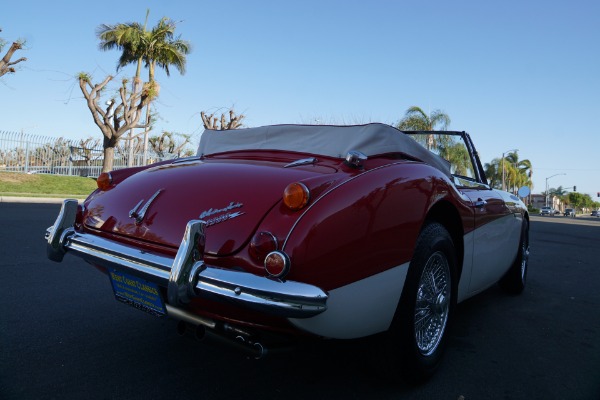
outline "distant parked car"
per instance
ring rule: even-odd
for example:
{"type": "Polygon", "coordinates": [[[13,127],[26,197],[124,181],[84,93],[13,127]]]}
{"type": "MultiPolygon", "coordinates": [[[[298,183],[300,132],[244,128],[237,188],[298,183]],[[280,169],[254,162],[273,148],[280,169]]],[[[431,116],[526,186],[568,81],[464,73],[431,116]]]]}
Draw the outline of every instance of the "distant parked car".
{"type": "Polygon", "coordinates": [[[560,212],[551,207],[543,206],[540,213],[543,217],[545,215],[549,215],[554,216],[554,215],[559,213],[560,212]]]}
{"type": "Polygon", "coordinates": [[[600,210],[593,210],[591,214],[591,216],[600,217],[600,210]]]}
{"type": "Polygon", "coordinates": [[[575,209],[570,208],[566,208],[564,212],[564,216],[569,216],[574,217],[576,216],[576,212],[575,209]]]}

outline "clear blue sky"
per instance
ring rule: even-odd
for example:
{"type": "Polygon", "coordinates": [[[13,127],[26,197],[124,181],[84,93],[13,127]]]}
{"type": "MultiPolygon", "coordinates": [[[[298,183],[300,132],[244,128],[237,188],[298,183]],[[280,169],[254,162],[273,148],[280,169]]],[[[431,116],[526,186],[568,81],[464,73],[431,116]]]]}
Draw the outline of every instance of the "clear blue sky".
{"type": "MultiPolygon", "coordinates": [[[[149,7],[151,27],[164,15],[179,22],[177,31],[194,45],[183,77],[174,69],[169,79],[162,71],[156,74],[161,86],[156,134],[163,130],[200,135],[202,127],[199,111],[225,111],[230,107],[246,115],[246,126],[280,123],[310,123],[314,121],[336,123],[397,122],[410,106],[417,105],[426,110],[441,109],[452,118],[451,129],[468,131],[473,138],[484,164],[517,147],[520,159],[529,159],[533,165],[534,194],[545,190],[546,178],[550,177],[549,186],[577,187],[577,191],[594,195],[600,190],[600,1],[537,1],[334,1],[120,1],[108,0],[100,2],[19,0],[1,5],[0,36],[9,42],[19,38],[27,39],[27,50],[16,54],[28,58],[15,74],[0,78],[0,130],[70,138],[102,137],[91,117],[74,78],[79,71],[90,72],[98,82],[108,74],[114,74],[119,52],[99,52],[95,30],[101,23],[142,22],[149,7]]],[[[123,69],[118,78],[133,76],[134,66],[123,69]]]]}

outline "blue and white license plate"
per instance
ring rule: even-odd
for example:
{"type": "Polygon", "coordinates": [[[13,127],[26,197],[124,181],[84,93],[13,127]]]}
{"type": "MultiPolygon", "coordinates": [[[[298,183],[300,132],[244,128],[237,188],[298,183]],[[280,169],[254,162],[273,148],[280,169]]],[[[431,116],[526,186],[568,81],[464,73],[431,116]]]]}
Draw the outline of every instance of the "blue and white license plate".
{"type": "Polygon", "coordinates": [[[155,283],[149,282],[140,278],[126,274],[120,271],[109,269],[109,276],[115,296],[117,300],[153,315],[158,316],[162,316],[166,315],[166,309],[158,287],[155,283]]]}

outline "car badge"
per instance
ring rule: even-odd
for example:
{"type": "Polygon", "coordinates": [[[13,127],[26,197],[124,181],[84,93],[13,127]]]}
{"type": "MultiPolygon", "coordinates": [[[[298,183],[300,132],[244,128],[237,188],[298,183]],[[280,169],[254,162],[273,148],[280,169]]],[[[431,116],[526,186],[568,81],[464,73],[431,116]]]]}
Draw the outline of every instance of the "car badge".
{"type": "Polygon", "coordinates": [[[137,224],[140,224],[144,218],[147,211],[151,204],[156,198],[160,193],[163,189],[159,189],[154,195],[152,195],[148,201],[140,208],[145,199],[140,200],[137,204],[129,213],[129,218],[133,218],[137,224]]]}
{"type": "Polygon", "coordinates": [[[236,209],[243,207],[243,204],[238,202],[230,202],[229,206],[219,209],[215,209],[211,208],[202,212],[199,216],[199,219],[205,221],[207,227],[238,217],[245,213],[240,211],[230,212],[236,209]],[[224,214],[212,217],[214,215],[224,213],[224,214]]]}

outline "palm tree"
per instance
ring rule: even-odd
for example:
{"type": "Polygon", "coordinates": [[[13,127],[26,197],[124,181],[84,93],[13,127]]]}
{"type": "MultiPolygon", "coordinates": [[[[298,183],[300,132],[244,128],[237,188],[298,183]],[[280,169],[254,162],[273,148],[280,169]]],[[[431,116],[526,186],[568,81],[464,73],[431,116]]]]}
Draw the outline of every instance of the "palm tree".
{"type": "MultiPolygon", "coordinates": [[[[147,10],[145,22],[143,26],[136,22],[122,23],[114,25],[101,24],[97,30],[97,36],[101,41],[99,46],[101,50],[120,49],[122,53],[117,65],[117,70],[129,64],[136,63],[137,67],[132,89],[134,93],[141,89],[140,78],[142,62],[149,71],[149,83],[146,88],[154,97],[158,96],[159,86],[155,80],[155,70],[157,65],[164,70],[170,76],[169,66],[174,66],[181,74],[185,74],[186,56],[191,50],[190,43],[175,36],[176,23],[164,16],[152,30],[146,31],[149,10],[147,10]]],[[[151,123],[150,103],[148,103],[146,113],[146,126],[144,132],[144,165],[146,161],[148,130],[151,123]]],[[[130,131],[130,141],[134,134],[130,131]]],[[[132,160],[131,152],[128,160],[132,160]]]]}
{"type": "Polygon", "coordinates": [[[100,40],[99,48],[104,51],[115,49],[123,51],[117,63],[117,71],[121,68],[132,63],[137,62],[137,67],[134,82],[134,87],[139,83],[143,58],[140,51],[142,40],[146,27],[149,10],[146,15],[146,21],[143,26],[136,22],[130,23],[123,23],[112,25],[102,24],[97,29],[96,34],[100,40]]]}
{"type": "Polygon", "coordinates": [[[499,186],[499,182],[501,182],[502,176],[500,159],[496,158],[489,163],[484,163],[484,170],[490,186],[496,188],[499,186]]]}
{"type": "Polygon", "coordinates": [[[397,125],[398,129],[403,130],[410,130],[433,131],[437,125],[441,125],[441,130],[446,130],[450,123],[450,117],[440,110],[435,110],[428,116],[419,106],[412,106],[406,111],[405,116],[397,125]]]}
{"type": "Polygon", "coordinates": [[[168,77],[170,74],[169,67],[174,66],[182,75],[185,74],[186,56],[192,50],[189,42],[180,39],[180,37],[174,37],[174,31],[176,26],[175,22],[166,18],[162,18],[152,31],[144,35],[143,46],[144,53],[143,58],[149,70],[149,81],[154,82],[155,69],[157,65],[164,70],[168,77]]]}
{"type": "MultiPolygon", "coordinates": [[[[436,126],[440,125],[441,130],[446,130],[451,122],[449,116],[440,110],[434,110],[428,116],[419,106],[412,106],[407,110],[403,119],[396,125],[399,130],[426,131],[431,131],[435,130],[436,126]]],[[[430,150],[436,147],[437,143],[436,144],[433,135],[428,135],[427,138],[426,147],[430,150]]]]}
{"type": "Polygon", "coordinates": [[[516,188],[527,185],[527,186],[531,186],[532,165],[529,159],[519,160],[518,152],[514,151],[506,155],[505,160],[505,168],[509,170],[508,188],[512,182],[513,189],[516,188]]]}
{"type": "Polygon", "coordinates": [[[447,145],[444,145],[440,150],[439,155],[448,161],[453,168],[452,174],[464,176],[473,176],[473,168],[469,153],[467,149],[462,142],[456,142],[450,137],[451,142],[447,145]]]}
{"type": "Polygon", "coordinates": [[[549,194],[554,195],[560,197],[562,197],[569,193],[567,191],[567,190],[561,186],[560,186],[556,188],[550,188],[549,190],[549,194]]]}
{"type": "Polygon", "coordinates": [[[149,10],[146,15],[146,20],[143,26],[137,22],[121,23],[114,25],[101,24],[97,30],[97,35],[101,42],[99,46],[101,50],[108,50],[117,49],[123,51],[117,65],[117,70],[132,63],[137,63],[136,78],[140,78],[142,62],[149,70],[149,82],[154,82],[156,65],[165,70],[166,74],[170,76],[169,66],[174,66],[181,74],[185,74],[186,56],[191,50],[190,43],[175,36],[176,23],[164,16],[150,32],[146,29],[149,10]]]}
{"type": "Polygon", "coordinates": [[[532,174],[532,163],[528,160],[519,160],[518,152],[514,151],[506,155],[503,160],[500,158],[493,159],[491,163],[486,163],[484,167],[486,175],[491,186],[496,188],[501,189],[502,176],[504,172],[505,177],[506,187],[514,189],[523,186],[532,186],[531,176],[532,174]]]}

